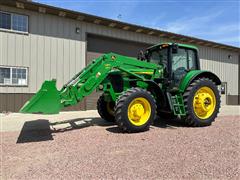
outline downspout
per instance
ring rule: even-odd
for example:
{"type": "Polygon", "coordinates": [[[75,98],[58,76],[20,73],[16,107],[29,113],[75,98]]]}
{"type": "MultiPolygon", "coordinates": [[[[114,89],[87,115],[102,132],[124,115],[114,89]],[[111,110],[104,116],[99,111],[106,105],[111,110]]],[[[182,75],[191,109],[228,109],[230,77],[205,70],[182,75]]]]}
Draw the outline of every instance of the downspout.
{"type": "Polygon", "coordinates": [[[238,59],[238,105],[240,105],[240,54],[239,52],[238,59]]]}

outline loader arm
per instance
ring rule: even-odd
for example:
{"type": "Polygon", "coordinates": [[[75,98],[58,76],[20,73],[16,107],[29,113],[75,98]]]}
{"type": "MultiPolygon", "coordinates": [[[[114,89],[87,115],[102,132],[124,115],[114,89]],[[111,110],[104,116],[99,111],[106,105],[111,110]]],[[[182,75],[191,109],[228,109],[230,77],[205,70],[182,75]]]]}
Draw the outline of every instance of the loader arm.
{"type": "Polygon", "coordinates": [[[74,105],[83,100],[83,98],[89,95],[96,90],[96,89],[107,77],[110,73],[118,71],[121,72],[140,80],[145,81],[146,79],[146,73],[148,79],[152,80],[156,77],[160,77],[160,73],[162,73],[160,65],[138,60],[134,58],[127,57],[112,53],[110,53],[101,56],[94,60],[86,67],[72,78],[68,83],[64,85],[60,91],[57,90],[56,85],[56,80],[48,81],[44,82],[41,89],[21,108],[20,112],[25,113],[33,113],[54,114],[58,113],[64,107],[70,106],[74,105]]]}

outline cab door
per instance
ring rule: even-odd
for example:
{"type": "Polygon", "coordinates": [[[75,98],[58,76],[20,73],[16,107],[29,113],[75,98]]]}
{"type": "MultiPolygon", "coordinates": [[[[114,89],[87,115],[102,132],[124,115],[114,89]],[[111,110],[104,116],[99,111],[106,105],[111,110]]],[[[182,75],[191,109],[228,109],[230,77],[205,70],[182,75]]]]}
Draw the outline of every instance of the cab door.
{"type": "Polygon", "coordinates": [[[176,50],[178,51],[172,51],[171,58],[171,65],[172,79],[173,85],[174,87],[178,87],[180,83],[183,78],[189,71],[198,69],[197,68],[197,54],[196,50],[185,48],[181,48],[181,47],[176,50]]]}

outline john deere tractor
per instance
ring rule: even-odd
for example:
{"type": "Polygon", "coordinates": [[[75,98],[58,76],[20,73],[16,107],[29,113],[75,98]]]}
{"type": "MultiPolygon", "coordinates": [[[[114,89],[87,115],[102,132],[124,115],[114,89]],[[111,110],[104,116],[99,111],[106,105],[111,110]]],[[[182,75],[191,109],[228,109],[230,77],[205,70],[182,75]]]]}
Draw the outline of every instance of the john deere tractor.
{"type": "Polygon", "coordinates": [[[200,64],[198,54],[198,49],[194,46],[184,44],[168,43],[161,43],[148,48],[145,53],[141,53],[137,58],[133,58],[111,53],[105,54],[95,59],[85,68],[75,76],[59,90],[56,89],[56,80],[45,81],[39,91],[21,108],[20,112],[25,113],[34,113],[53,114],[58,113],[64,107],[75,105],[96,90],[103,92],[96,106],[101,117],[107,121],[114,121],[123,131],[130,132],[147,131],[157,115],[170,117],[174,116],[180,119],[190,126],[198,127],[211,125],[217,116],[220,106],[220,95],[217,86],[221,84],[220,80],[214,73],[200,69],[200,64]]]}

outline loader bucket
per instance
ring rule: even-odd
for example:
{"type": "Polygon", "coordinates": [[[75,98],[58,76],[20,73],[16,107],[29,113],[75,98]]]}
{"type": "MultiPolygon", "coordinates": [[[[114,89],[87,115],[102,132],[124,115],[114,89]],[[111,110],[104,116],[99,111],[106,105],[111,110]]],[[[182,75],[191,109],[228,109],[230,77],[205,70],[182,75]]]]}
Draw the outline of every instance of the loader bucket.
{"type": "Polygon", "coordinates": [[[42,85],[41,89],[28,101],[25,104],[20,110],[21,113],[34,113],[51,114],[55,114],[59,113],[60,109],[62,108],[60,96],[60,92],[57,90],[56,85],[56,80],[51,80],[53,81],[45,81],[42,85]]]}

